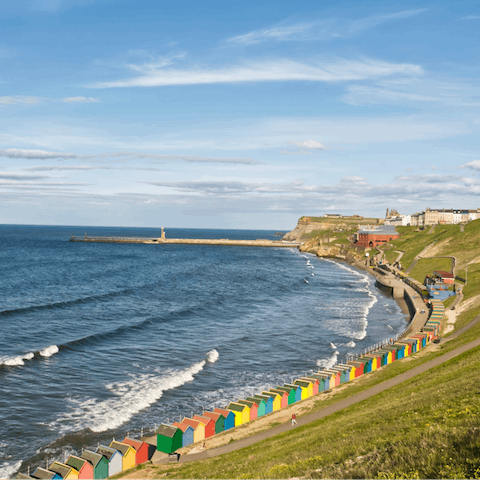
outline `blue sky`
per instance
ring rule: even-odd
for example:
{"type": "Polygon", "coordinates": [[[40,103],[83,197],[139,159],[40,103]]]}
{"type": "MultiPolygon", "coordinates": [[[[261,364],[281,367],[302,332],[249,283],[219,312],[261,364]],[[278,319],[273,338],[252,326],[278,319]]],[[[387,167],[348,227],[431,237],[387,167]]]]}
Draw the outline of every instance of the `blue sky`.
{"type": "Polygon", "coordinates": [[[17,0],[1,7],[0,18],[0,223],[70,225],[292,229],[299,216],[335,213],[383,216],[387,207],[411,214],[429,207],[480,208],[480,121],[479,50],[480,10],[478,2],[378,2],[244,1],[233,4],[218,1],[88,0],[17,0]]]}

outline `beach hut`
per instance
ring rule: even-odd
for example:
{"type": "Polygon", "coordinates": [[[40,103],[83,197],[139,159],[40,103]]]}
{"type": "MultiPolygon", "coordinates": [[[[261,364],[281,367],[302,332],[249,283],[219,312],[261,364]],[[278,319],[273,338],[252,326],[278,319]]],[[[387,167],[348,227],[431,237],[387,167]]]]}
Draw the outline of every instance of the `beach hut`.
{"type": "Polygon", "coordinates": [[[228,405],[227,409],[233,412],[235,416],[235,426],[238,426],[248,422],[250,419],[250,409],[246,405],[235,403],[237,402],[232,402],[228,405]]]}
{"type": "Polygon", "coordinates": [[[356,368],[352,365],[344,364],[339,364],[335,367],[339,368],[343,368],[346,369],[346,377],[347,377],[346,381],[350,381],[354,379],[355,379],[355,372],[356,368]],[[348,372],[348,376],[347,374],[348,372]]]}
{"type": "Polygon", "coordinates": [[[394,344],[405,347],[404,348],[404,357],[411,355],[412,351],[412,345],[403,340],[398,342],[397,342],[394,344]]]}
{"type": "Polygon", "coordinates": [[[118,473],[122,473],[122,463],[123,461],[121,453],[119,451],[103,445],[101,445],[97,448],[96,453],[103,455],[107,459],[108,463],[108,476],[112,476],[118,473]]]}
{"type": "Polygon", "coordinates": [[[225,418],[223,414],[213,412],[205,411],[202,415],[208,417],[214,420],[215,424],[215,434],[222,433],[225,429],[225,418]]]}
{"type": "Polygon", "coordinates": [[[204,424],[196,420],[188,418],[184,418],[181,423],[182,423],[191,427],[194,431],[194,443],[205,440],[205,428],[204,424]]]}
{"type": "Polygon", "coordinates": [[[224,426],[225,430],[229,430],[229,429],[234,427],[235,425],[235,417],[234,413],[228,410],[219,408],[215,408],[213,413],[218,413],[224,416],[224,426]]]}
{"type": "Polygon", "coordinates": [[[340,374],[340,384],[342,384],[348,381],[349,377],[349,373],[344,369],[340,368],[337,366],[334,367],[330,367],[329,371],[330,370],[337,372],[340,374]]]}
{"type": "Polygon", "coordinates": [[[260,400],[264,400],[265,404],[265,414],[272,413],[273,409],[273,401],[272,397],[263,395],[256,394],[258,395],[254,395],[253,398],[256,398],[260,400]]]}
{"type": "Polygon", "coordinates": [[[256,402],[247,400],[239,399],[236,403],[242,404],[248,406],[250,410],[250,420],[255,420],[258,416],[258,405],[256,402]]]}
{"type": "Polygon", "coordinates": [[[304,376],[306,377],[301,377],[300,380],[305,381],[306,381],[312,384],[312,395],[317,395],[319,392],[319,380],[315,378],[308,375],[304,376]]]}
{"type": "MultiPolygon", "coordinates": [[[[156,432],[157,440],[157,450],[168,454],[173,453],[177,450],[182,447],[182,443],[183,431],[177,428],[167,425],[160,425],[156,432]]],[[[185,420],[181,423],[186,423],[185,420]]],[[[204,438],[204,434],[203,436],[202,441],[204,438]]]]}
{"type": "Polygon", "coordinates": [[[61,476],[62,479],[67,480],[73,480],[78,479],[78,471],[72,467],[63,463],[54,461],[49,467],[48,470],[56,473],[61,476]]]}
{"type": "Polygon", "coordinates": [[[310,382],[306,382],[299,379],[298,379],[294,381],[294,385],[298,385],[298,386],[302,387],[302,400],[303,400],[312,396],[313,394],[313,387],[311,383],[310,382]]]}
{"type": "Polygon", "coordinates": [[[419,332],[417,333],[410,338],[418,339],[420,343],[421,348],[423,348],[426,346],[427,342],[427,336],[419,332]]]}
{"type": "Polygon", "coordinates": [[[24,474],[20,472],[19,471],[15,477],[16,480],[19,479],[23,480],[35,478],[26,474],[24,474]]]}
{"type": "Polygon", "coordinates": [[[272,411],[276,411],[281,409],[282,407],[281,402],[281,398],[282,398],[280,394],[268,391],[262,391],[262,395],[271,397],[272,399],[272,411]]]}
{"type": "MultiPolygon", "coordinates": [[[[281,397],[281,408],[286,408],[289,404],[289,393],[288,393],[284,390],[277,388],[274,388],[270,389],[271,392],[279,394],[281,397]]],[[[294,400],[294,393],[292,396],[293,402],[294,400]]]]}
{"type": "Polygon", "coordinates": [[[212,418],[204,416],[196,415],[194,415],[193,419],[199,421],[204,424],[205,428],[205,438],[208,438],[214,435],[215,435],[215,422],[212,418]]]}
{"type": "Polygon", "coordinates": [[[297,402],[301,400],[302,398],[302,392],[303,388],[298,385],[290,384],[287,384],[283,385],[287,388],[293,388],[295,391],[295,402],[297,402]]]}
{"type": "Polygon", "coordinates": [[[85,449],[82,453],[81,458],[85,459],[92,465],[93,469],[93,480],[99,480],[104,479],[108,477],[108,460],[102,455],[85,449]]]}
{"type": "Polygon", "coordinates": [[[390,360],[389,364],[390,363],[396,360],[397,360],[397,348],[396,348],[392,345],[388,345],[384,347],[383,346],[382,350],[387,351],[391,353],[390,360]]]}
{"type": "Polygon", "coordinates": [[[144,438],[144,442],[148,445],[148,453],[149,459],[150,461],[157,451],[157,440],[156,436],[152,436],[144,438]]]}
{"type": "Polygon", "coordinates": [[[313,373],[312,375],[311,373],[311,377],[316,378],[319,382],[319,392],[325,391],[329,389],[330,378],[328,375],[324,374],[313,373]]]}
{"type": "Polygon", "coordinates": [[[130,445],[124,444],[115,440],[110,443],[110,448],[113,448],[119,451],[122,455],[122,470],[124,471],[129,469],[135,467],[136,452],[134,448],[130,445]]]}
{"type": "Polygon", "coordinates": [[[362,356],[358,358],[357,361],[364,363],[364,373],[370,373],[372,370],[373,359],[368,357],[362,356]]]}
{"type": "Polygon", "coordinates": [[[171,426],[180,429],[182,432],[182,447],[185,447],[194,443],[194,432],[193,428],[189,425],[177,422],[174,422],[171,426]]]}
{"type": "Polygon", "coordinates": [[[365,363],[360,361],[352,360],[353,361],[348,361],[347,364],[348,364],[355,368],[355,378],[357,378],[362,375],[364,374],[365,363]]]}
{"type": "Polygon", "coordinates": [[[266,403],[264,400],[252,397],[247,397],[246,401],[251,401],[257,404],[257,418],[266,414],[266,403]]]}
{"type": "Polygon", "coordinates": [[[77,456],[70,455],[65,463],[66,465],[70,466],[78,472],[78,479],[88,479],[90,480],[94,478],[94,473],[92,464],[85,459],[81,458],[77,456]]]}
{"type": "Polygon", "coordinates": [[[392,352],[389,350],[383,348],[378,350],[377,349],[377,353],[382,355],[382,366],[392,363],[392,352]]]}
{"type": "Polygon", "coordinates": [[[332,388],[340,385],[341,381],[341,375],[338,371],[330,369],[326,369],[319,373],[325,373],[331,376],[330,387],[332,388]]]}
{"type": "Polygon", "coordinates": [[[126,437],[125,437],[122,443],[129,445],[134,448],[136,452],[135,459],[135,464],[136,466],[145,462],[149,460],[148,455],[148,444],[142,441],[136,440],[126,437]]]}
{"type": "Polygon", "coordinates": [[[33,478],[45,480],[60,480],[63,478],[58,474],[56,473],[46,469],[40,468],[42,467],[37,467],[33,473],[32,476],[33,478]]]}
{"type": "Polygon", "coordinates": [[[369,353],[364,355],[365,358],[371,358],[372,360],[372,371],[374,371],[381,367],[381,356],[371,353],[369,353]]]}

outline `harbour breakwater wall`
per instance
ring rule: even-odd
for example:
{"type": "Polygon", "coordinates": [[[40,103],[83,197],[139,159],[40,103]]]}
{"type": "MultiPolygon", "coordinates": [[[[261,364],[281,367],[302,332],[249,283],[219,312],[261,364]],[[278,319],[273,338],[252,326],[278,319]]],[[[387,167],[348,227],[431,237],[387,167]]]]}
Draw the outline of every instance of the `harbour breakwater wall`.
{"type": "Polygon", "coordinates": [[[264,239],[248,240],[214,239],[175,239],[135,237],[105,237],[87,236],[81,237],[72,235],[69,241],[74,242],[101,243],[118,243],[141,244],[166,245],[211,245],[234,246],[272,247],[291,248],[298,248],[301,243],[289,241],[275,241],[264,239]]]}

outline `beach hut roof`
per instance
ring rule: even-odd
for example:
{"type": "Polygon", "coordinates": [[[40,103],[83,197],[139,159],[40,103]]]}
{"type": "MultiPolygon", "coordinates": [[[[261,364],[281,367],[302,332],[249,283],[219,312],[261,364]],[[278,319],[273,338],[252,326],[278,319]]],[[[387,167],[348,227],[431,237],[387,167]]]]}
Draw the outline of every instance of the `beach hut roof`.
{"type": "Polygon", "coordinates": [[[266,401],[264,402],[268,402],[273,397],[261,394],[258,394],[253,397],[259,399],[266,401]]]}
{"type": "Polygon", "coordinates": [[[256,406],[257,404],[257,403],[253,401],[239,399],[237,403],[243,404],[248,406],[251,409],[255,403],[256,406]]]}
{"type": "Polygon", "coordinates": [[[170,426],[161,424],[156,433],[157,435],[161,435],[166,437],[173,438],[177,431],[177,428],[170,426]]]}
{"type": "Polygon", "coordinates": [[[201,415],[194,415],[194,419],[195,419],[205,424],[205,425],[213,421],[215,422],[212,418],[201,415]]]}
{"type": "Polygon", "coordinates": [[[220,417],[226,418],[225,417],[223,414],[216,412],[211,412],[205,411],[203,415],[213,419],[216,423],[220,417]]]}
{"type": "Polygon", "coordinates": [[[289,394],[293,388],[292,386],[285,385],[283,386],[277,386],[276,389],[279,390],[284,391],[288,391],[289,394]]]}
{"type": "Polygon", "coordinates": [[[57,473],[63,478],[67,477],[70,473],[72,469],[72,467],[59,462],[54,462],[50,465],[49,470],[56,473],[57,473]]]}
{"type": "Polygon", "coordinates": [[[292,388],[296,390],[301,387],[299,385],[291,384],[285,384],[285,388],[286,387],[292,388]]]}
{"type": "Polygon", "coordinates": [[[75,470],[80,471],[84,465],[87,460],[73,455],[72,455],[66,460],[65,464],[74,468],[75,470]]]}
{"type": "Polygon", "coordinates": [[[46,480],[51,479],[55,476],[55,472],[39,467],[37,467],[33,473],[34,477],[38,479],[44,479],[46,480]]]}
{"type": "Polygon", "coordinates": [[[126,455],[131,448],[133,448],[130,445],[124,444],[120,442],[116,441],[112,441],[110,445],[110,447],[115,449],[121,452],[123,454],[121,455],[126,455]]]}
{"type": "Polygon", "coordinates": [[[173,426],[180,429],[184,434],[188,428],[192,429],[193,430],[191,426],[183,423],[175,422],[171,425],[173,426]]]}
{"type": "Polygon", "coordinates": [[[220,408],[215,408],[214,411],[214,413],[219,413],[223,415],[225,417],[223,418],[227,418],[231,413],[229,410],[220,408]]]}
{"type": "Polygon", "coordinates": [[[181,423],[185,424],[190,426],[195,430],[199,427],[200,423],[199,421],[192,419],[188,418],[184,418],[181,423]]]}
{"type": "Polygon", "coordinates": [[[102,455],[107,458],[108,462],[112,458],[115,453],[118,451],[112,448],[101,445],[97,448],[97,453],[101,454],[102,455]]]}
{"type": "Polygon", "coordinates": [[[35,478],[28,475],[24,474],[20,472],[16,475],[15,479],[30,479],[35,478]]]}
{"type": "Polygon", "coordinates": [[[265,403],[265,400],[261,398],[249,397],[247,397],[247,398],[248,401],[252,401],[256,403],[258,405],[260,405],[262,401],[265,403]]]}
{"type": "Polygon", "coordinates": [[[308,388],[308,387],[310,383],[305,381],[299,380],[295,380],[295,384],[296,384],[302,387],[308,388]]]}
{"type": "Polygon", "coordinates": [[[281,394],[269,391],[262,391],[262,395],[265,395],[271,397],[273,399],[274,399],[281,394]]]}
{"type": "Polygon", "coordinates": [[[246,406],[247,405],[245,405],[234,403],[233,402],[229,404],[227,408],[230,410],[236,411],[238,412],[242,412],[245,410],[246,406]]]}
{"type": "MultiPolygon", "coordinates": [[[[282,396],[286,394],[288,395],[286,391],[284,389],[280,388],[276,387],[278,388],[273,388],[269,390],[272,392],[278,394],[282,396]]],[[[291,389],[290,390],[291,392],[291,389]]]]}
{"type": "Polygon", "coordinates": [[[138,451],[142,446],[144,442],[125,437],[125,438],[122,443],[132,446],[134,449],[138,451]]]}
{"type": "Polygon", "coordinates": [[[90,462],[94,467],[96,467],[103,457],[101,454],[93,452],[88,450],[84,450],[81,456],[81,458],[83,458],[90,462]]]}

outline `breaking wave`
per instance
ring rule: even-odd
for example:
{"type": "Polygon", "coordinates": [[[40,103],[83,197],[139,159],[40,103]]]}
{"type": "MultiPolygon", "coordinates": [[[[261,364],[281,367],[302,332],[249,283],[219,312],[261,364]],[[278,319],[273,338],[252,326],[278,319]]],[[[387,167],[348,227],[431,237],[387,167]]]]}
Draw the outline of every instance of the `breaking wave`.
{"type": "Polygon", "coordinates": [[[71,399],[70,401],[74,406],[73,410],[60,417],[52,426],[57,427],[59,423],[64,425],[60,426],[61,433],[88,428],[95,432],[102,432],[116,428],[127,422],[137,413],[153,404],[160,399],[165,391],[174,389],[194,380],[195,376],[202,371],[207,363],[215,363],[219,357],[218,351],[214,349],[208,352],[205,359],[192,365],[186,369],[159,376],[151,374],[135,375],[131,374],[131,380],[124,382],[115,382],[105,386],[114,397],[103,400],[92,399],[82,400],[71,399]]]}
{"type": "Polygon", "coordinates": [[[332,356],[326,359],[318,359],[316,362],[317,366],[321,368],[330,368],[336,365],[339,353],[338,351],[335,351],[332,356]]]}
{"type": "Polygon", "coordinates": [[[43,357],[47,358],[59,352],[59,347],[55,345],[50,346],[38,351],[26,353],[26,354],[14,356],[6,356],[0,357],[0,367],[6,367],[21,366],[25,365],[25,361],[31,360],[35,358],[43,357]]]}

